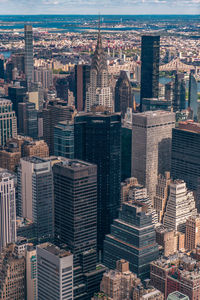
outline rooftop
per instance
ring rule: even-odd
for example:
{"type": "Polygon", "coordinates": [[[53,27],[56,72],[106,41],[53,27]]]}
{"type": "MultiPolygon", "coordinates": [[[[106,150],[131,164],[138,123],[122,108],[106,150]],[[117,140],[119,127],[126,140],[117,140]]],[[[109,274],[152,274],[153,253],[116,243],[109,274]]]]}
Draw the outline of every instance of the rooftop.
{"type": "Polygon", "coordinates": [[[69,169],[75,170],[79,170],[84,168],[86,167],[93,166],[93,164],[83,161],[75,159],[64,159],[58,164],[69,169]]]}
{"type": "Polygon", "coordinates": [[[38,247],[47,251],[54,255],[59,257],[60,258],[66,257],[72,255],[71,252],[64,249],[61,249],[53,244],[47,242],[47,243],[42,244],[38,246],[38,247]]]}
{"type": "Polygon", "coordinates": [[[188,121],[183,121],[179,122],[179,129],[192,132],[196,133],[200,133],[200,123],[195,122],[192,120],[186,120],[188,121]]]}

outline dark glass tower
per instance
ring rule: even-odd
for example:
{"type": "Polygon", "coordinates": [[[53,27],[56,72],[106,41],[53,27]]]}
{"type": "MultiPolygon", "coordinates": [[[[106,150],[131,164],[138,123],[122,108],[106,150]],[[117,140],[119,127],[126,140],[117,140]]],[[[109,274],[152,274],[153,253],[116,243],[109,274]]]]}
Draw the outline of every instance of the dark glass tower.
{"type": "Polygon", "coordinates": [[[3,79],[5,78],[4,65],[4,60],[2,59],[0,59],[0,78],[3,79]]]}
{"type": "Polygon", "coordinates": [[[184,74],[178,73],[177,73],[175,77],[175,79],[173,91],[173,99],[172,103],[173,111],[176,112],[176,111],[185,109],[185,105],[186,89],[184,78],[184,74]]]}
{"type": "Polygon", "coordinates": [[[115,91],[115,112],[122,112],[122,116],[124,119],[128,107],[132,107],[132,98],[131,85],[126,71],[121,71],[120,74],[120,76],[116,84],[115,91]]]}
{"type": "Polygon", "coordinates": [[[160,49],[160,36],[153,36],[144,35],[142,38],[141,59],[141,83],[140,108],[142,112],[142,99],[145,98],[158,98],[159,94],[159,71],[160,49]]]}
{"type": "Polygon", "coordinates": [[[106,269],[97,270],[96,265],[97,229],[97,167],[92,164],[78,160],[64,160],[59,163],[53,165],[54,182],[54,200],[55,204],[54,208],[55,212],[55,241],[57,245],[66,244],[74,255],[74,299],[88,300],[92,297],[91,293],[98,291],[102,273],[106,269]],[[93,289],[88,286],[88,281],[92,280],[93,284],[93,289]]]}
{"type": "Polygon", "coordinates": [[[195,78],[193,74],[191,73],[190,72],[189,83],[189,90],[188,107],[190,107],[192,109],[193,113],[193,117],[196,122],[197,119],[198,108],[198,104],[197,100],[198,98],[197,87],[197,83],[195,78]]]}
{"type": "Polygon", "coordinates": [[[27,103],[19,103],[18,106],[18,117],[19,115],[18,121],[19,127],[18,125],[19,131],[19,133],[24,135],[29,136],[33,138],[37,138],[38,136],[38,121],[37,117],[38,113],[36,109],[35,108],[35,104],[30,102],[25,102],[27,103]]]}
{"type": "Polygon", "coordinates": [[[76,65],[75,68],[75,104],[77,111],[84,111],[85,109],[86,97],[86,93],[88,86],[90,82],[90,71],[91,67],[88,65],[76,65]]]}
{"type": "Polygon", "coordinates": [[[156,238],[154,226],[152,223],[152,215],[147,213],[147,208],[144,204],[136,202],[132,204],[130,203],[123,204],[119,214],[119,219],[115,219],[111,227],[111,233],[107,235],[104,243],[104,264],[111,269],[115,269],[116,261],[120,259],[124,259],[128,261],[130,265],[130,270],[135,273],[142,279],[149,278],[150,268],[150,262],[158,258],[158,246],[156,242],[156,238]]]}
{"type": "Polygon", "coordinates": [[[87,114],[81,114],[75,117],[75,157],[79,158],[97,165],[98,171],[97,173],[98,183],[97,221],[97,235],[98,249],[102,251],[105,234],[110,233],[110,226],[112,222],[118,215],[118,211],[120,204],[120,190],[121,168],[121,117],[119,114],[101,113],[95,114],[89,113],[87,114]]]}
{"type": "Polygon", "coordinates": [[[26,88],[19,86],[14,86],[12,87],[8,87],[8,98],[12,101],[13,105],[13,109],[16,113],[17,118],[18,120],[18,104],[22,102],[25,102],[26,92],[26,88]]]}
{"type": "Polygon", "coordinates": [[[26,25],[24,26],[25,40],[25,72],[27,81],[30,82],[32,81],[33,73],[33,64],[33,35],[32,26],[30,25],[26,25]]]}

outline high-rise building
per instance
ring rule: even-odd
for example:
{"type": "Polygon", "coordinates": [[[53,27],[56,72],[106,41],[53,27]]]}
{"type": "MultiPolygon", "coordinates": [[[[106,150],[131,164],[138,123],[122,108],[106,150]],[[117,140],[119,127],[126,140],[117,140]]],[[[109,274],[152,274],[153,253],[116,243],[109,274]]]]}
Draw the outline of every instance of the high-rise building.
{"type": "Polygon", "coordinates": [[[129,269],[129,263],[122,259],[118,261],[117,260],[116,265],[117,265],[116,270],[109,270],[105,273],[104,274],[101,282],[101,286],[100,290],[110,299],[121,300],[130,300],[131,298],[133,288],[135,285],[140,283],[140,279],[137,278],[136,274],[132,273],[129,269]]]}
{"type": "Polygon", "coordinates": [[[37,116],[38,114],[36,109],[35,108],[35,104],[30,102],[27,102],[23,103],[19,103],[18,106],[18,130],[19,134],[26,135],[24,136],[29,136],[33,138],[37,138],[38,136],[38,121],[37,116]]]}
{"type": "Polygon", "coordinates": [[[19,85],[15,86],[8,87],[8,98],[12,101],[13,105],[13,110],[15,111],[17,118],[18,116],[18,104],[25,101],[26,93],[26,89],[25,87],[17,86],[19,85]]]}
{"type": "Polygon", "coordinates": [[[129,124],[125,122],[122,123],[121,132],[121,181],[131,177],[131,173],[132,157],[132,124],[129,124]]]}
{"type": "Polygon", "coordinates": [[[81,111],[85,111],[86,99],[86,94],[90,81],[90,70],[91,66],[87,65],[83,65],[81,64],[75,66],[75,106],[78,112],[81,111]]]}
{"type": "Polygon", "coordinates": [[[56,156],[60,156],[68,158],[74,158],[74,122],[66,121],[62,121],[64,122],[59,122],[57,126],[54,127],[54,155],[56,156]]]}
{"type": "Polygon", "coordinates": [[[53,103],[49,103],[48,107],[43,109],[41,115],[42,115],[43,123],[43,136],[45,141],[48,145],[49,147],[50,155],[54,154],[54,128],[59,122],[64,121],[72,121],[76,113],[74,106],[67,106],[67,103],[63,101],[53,101],[53,103]]]}
{"type": "Polygon", "coordinates": [[[18,255],[14,253],[14,245],[12,244],[2,252],[0,258],[0,279],[1,283],[0,288],[0,299],[3,300],[11,299],[24,300],[25,298],[25,257],[21,255],[18,255]]]}
{"type": "Polygon", "coordinates": [[[172,182],[171,182],[169,186],[169,197],[167,202],[166,211],[164,214],[163,222],[164,226],[170,229],[173,229],[185,233],[186,221],[190,216],[196,216],[197,212],[197,210],[195,207],[195,202],[193,194],[193,192],[187,190],[186,183],[182,180],[176,180],[172,182]]]}
{"type": "Polygon", "coordinates": [[[31,300],[37,300],[37,276],[36,271],[37,273],[37,265],[36,248],[32,246],[28,245],[26,249],[26,256],[25,254],[26,260],[26,298],[24,299],[31,300]]]}
{"type": "Polygon", "coordinates": [[[74,295],[75,299],[90,299],[94,293],[98,291],[102,274],[105,268],[96,268],[97,254],[96,250],[97,248],[97,167],[92,164],[78,160],[63,159],[60,163],[54,164],[53,168],[54,178],[54,193],[55,229],[55,238],[56,244],[67,244],[74,257],[74,295]]]}
{"type": "Polygon", "coordinates": [[[13,175],[7,171],[2,169],[0,171],[0,251],[10,243],[14,243],[16,240],[16,209],[15,188],[15,179],[13,175]]]}
{"type": "Polygon", "coordinates": [[[132,144],[132,176],[137,178],[139,183],[146,187],[150,198],[152,202],[156,192],[156,187],[158,174],[164,174],[164,172],[170,170],[171,158],[171,148],[172,128],[175,127],[175,114],[171,112],[159,111],[151,112],[153,111],[148,111],[148,112],[133,114],[133,121],[132,144]]]}
{"type": "Polygon", "coordinates": [[[0,59],[0,78],[3,79],[5,78],[4,65],[4,59],[0,59]]]}
{"type": "Polygon", "coordinates": [[[14,53],[16,54],[12,54],[12,58],[13,68],[16,68],[19,74],[21,73],[25,73],[25,57],[24,53],[14,53]]]}
{"type": "Polygon", "coordinates": [[[186,226],[185,241],[185,248],[189,250],[192,250],[196,248],[200,243],[200,215],[195,215],[190,217],[189,217],[186,222],[186,226]]]}
{"type": "Polygon", "coordinates": [[[158,178],[158,182],[156,186],[156,194],[154,198],[154,202],[153,204],[156,211],[158,215],[158,221],[162,223],[163,221],[163,216],[166,209],[167,202],[169,194],[169,184],[171,183],[170,172],[165,172],[165,175],[163,175],[159,174],[158,178]]]}
{"type": "Polygon", "coordinates": [[[7,141],[8,140],[17,136],[17,121],[15,113],[13,110],[12,106],[12,102],[10,100],[2,98],[0,98],[0,146],[5,146],[7,141]]]}
{"type": "Polygon", "coordinates": [[[129,78],[126,71],[121,71],[120,74],[118,81],[116,82],[115,91],[115,112],[121,112],[123,119],[125,116],[126,111],[127,113],[127,108],[130,107],[132,108],[133,104],[132,97],[132,90],[129,78]]]}
{"type": "Polygon", "coordinates": [[[118,217],[118,209],[120,205],[120,191],[121,169],[121,117],[119,114],[105,113],[89,113],[87,114],[80,114],[75,117],[75,157],[97,165],[98,170],[97,174],[98,188],[97,217],[97,227],[98,249],[102,250],[103,246],[104,235],[110,232],[110,226],[114,218],[118,217]]]}
{"type": "Polygon", "coordinates": [[[142,38],[141,60],[141,81],[140,108],[142,112],[142,99],[145,98],[158,98],[159,94],[159,71],[160,49],[160,36],[157,36],[143,35],[142,38]]]}
{"type": "Polygon", "coordinates": [[[63,299],[69,300],[74,299],[73,296],[73,256],[68,250],[61,249],[50,243],[44,243],[37,246],[37,277],[38,295],[38,299],[43,300],[52,299],[61,300],[65,300],[63,299]]]}
{"type": "Polygon", "coordinates": [[[165,99],[168,101],[172,102],[173,96],[173,82],[170,81],[169,83],[165,84],[165,99]]]}
{"type": "Polygon", "coordinates": [[[48,69],[41,67],[40,68],[34,69],[33,74],[33,79],[34,83],[40,83],[44,89],[49,89],[53,84],[53,73],[51,69],[48,69]]]}
{"type": "Polygon", "coordinates": [[[180,73],[176,73],[175,78],[175,80],[173,90],[173,94],[172,107],[174,112],[178,111],[179,110],[184,110],[186,106],[186,102],[185,104],[186,98],[185,100],[186,94],[186,88],[184,78],[184,74],[180,73]]]}
{"type": "Polygon", "coordinates": [[[88,113],[89,112],[93,106],[101,106],[112,109],[113,111],[113,98],[109,82],[108,68],[106,59],[104,51],[102,44],[102,41],[100,32],[99,30],[97,44],[96,48],[92,61],[90,73],[90,82],[87,90],[86,97],[86,105],[85,109],[88,113]]]}
{"type": "Polygon", "coordinates": [[[121,211],[120,209],[119,219],[115,219],[111,227],[111,233],[106,236],[104,243],[104,263],[108,268],[112,269],[115,267],[116,261],[122,258],[128,261],[130,265],[130,270],[138,275],[137,276],[143,279],[149,277],[150,269],[150,262],[158,258],[158,246],[156,242],[156,237],[154,227],[152,223],[152,217],[150,213],[147,213],[147,206],[141,203],[123,203],[121,211]]]}
{"type": "Polygon", "coordinates": [[[18,169],[18,206],[19,212],[21,217],[27,218],[34,222],[36,230],[36,236],[38,241],[47,241],[53,238],[54,228],[53,203],[53,175],[50,161],[47,161],[41,158],[37,157],[26,157],[20,159],[20,165],[18,169]]]}
{"type": "Polygon", "coordinates": [[[188,103],[188,107],[190,107],[192,109],[193,113],[193,117],[195,121],[197,121],[198,105],[198,101],[197,103],[198,96],[197,83],[195,78],[193,74],[191,73],[190,72],[189,83],[189,90],[188,103]]]}
{"type": "Polygon", "coordinates": [[[28,82],[32,82],[33,76],[33,68],[34,64],[33,59],[33,33],[32,26],[30,25],[26,25],[24,26],[25,42],[25,70],[26,78],[28,82]]]}
{"type": "Polygon", "coordinates": [[[200,124],[193,122],[189,121],[179,122],[179,128],[173,129],[172,134],[172,147],[171,174],[172,178],[177,179],[183,179],[186,183],[188,188],[192,190],[197,190],[198,183],[198,179],[200,176],[200,150],[199,152],[200,146],[200,124]]]}

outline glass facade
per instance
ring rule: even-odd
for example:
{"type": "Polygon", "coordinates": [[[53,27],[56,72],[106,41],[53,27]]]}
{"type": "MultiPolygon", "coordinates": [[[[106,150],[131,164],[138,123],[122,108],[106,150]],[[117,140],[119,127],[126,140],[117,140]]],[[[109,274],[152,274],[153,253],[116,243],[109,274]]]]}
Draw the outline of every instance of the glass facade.
{"type": "Polygon", "coordinates": [[[150,268],[150,262],[158,258],[158,246],[156,242],[156,237],[154,227],[152,223],[152,218],[151,214],[146,214],[145,210],[144,205],[139,203],[133,204],[125,203],[127,204],[123,204],[119,214],[119,219],[114,220],[113,224],[111,226],[111,233],[106,236],[104,243],[104,264],[109,268],[114,270],[117,260],[124,259],[128,261],[130,265],[130,270],[135,273],[142,279],[149,278],[150,268]]]}
{"type": "Polygon", "coordinates": [[[74,124],[66,121],[65,121],[58,123],[58,125],[54,127],[54,155],[68,158],[73,159],[74,157],[74,124]]]}

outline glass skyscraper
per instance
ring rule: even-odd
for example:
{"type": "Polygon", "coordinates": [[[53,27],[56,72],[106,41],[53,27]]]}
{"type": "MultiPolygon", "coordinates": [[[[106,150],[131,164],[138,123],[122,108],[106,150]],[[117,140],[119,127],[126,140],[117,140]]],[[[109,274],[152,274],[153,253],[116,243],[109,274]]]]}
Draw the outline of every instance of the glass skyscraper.
{"type": "Polygon", "coordinates": [[[33,35],[32,26],[30,25],[26,25],[24,26],[25,40],[25,72],[27,81],[30,82],[32,81],[33,73],[33,64],[34,66],[33,59],[33,35]]]}
{"type": "Polygon", "coordinates": [[[195,78],[193,74],[191,73],[190,72],[189,83],[189,92],[188,103],[188,107],[190,107],[192,109],[193,113],[193,117],[195,121],[197,121],[198,105],[197,99],[198,99],[197,87],[197,83],[195,78]]]}
{"type": "Polygon", "coordinates": [[[60,156],[68,158],[74,158],[74,122],[66,121],[62,121],[64,122],[59,122],[57,126],[54,127],[54,155],[56,156],[60,156]]]}
{"type": "Polygon", "coordinates": [[[98,181],[98,190],[97,213],[97,227],[98,249],[102,251],[105,234],[110,233],[110,226],[112,222],[118,215],[118,211],[120,204],[120,191],[121,169],[121,118],[120,114],[104,113],[86,113],[75,116],[75,157],[96,164],[98,169],[97,175],[98,181]]]}
{"type": "Polygon", "coordinates": [[[140,109],[142,112],[142,99],[145,98],[158,98],[159,94],[159,71],[160,49],[160,36],[148,35],[143,35],[142,38],[141,59],[141,82],[140,109]]]}

